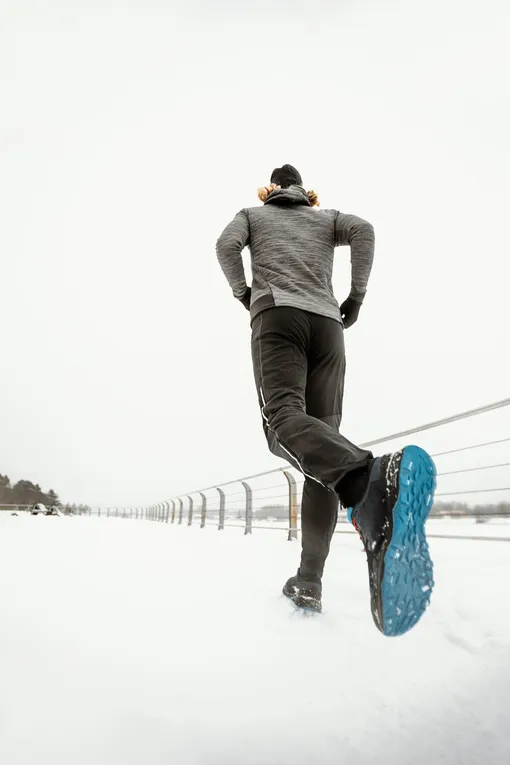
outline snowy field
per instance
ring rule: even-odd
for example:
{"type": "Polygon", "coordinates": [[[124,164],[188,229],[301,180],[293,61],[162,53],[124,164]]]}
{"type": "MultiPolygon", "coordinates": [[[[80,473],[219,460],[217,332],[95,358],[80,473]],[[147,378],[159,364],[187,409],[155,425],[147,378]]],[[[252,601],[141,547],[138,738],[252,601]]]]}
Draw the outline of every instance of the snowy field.
{"type": "MultiPolygon", "coordinates": [[[[437,586],[430,610],[412,634],[396,639],[383,638],[373,626],[369,610],[365,563],[358,538],[348,534],[336,534],[324,585],[324,614],[307,619],[279,595],[284,580],[296,569],[298,543],[287,543],[281,533],[258,530],[249,538],[237,529],[191,528],[128,520],[0,515],[0,762],[4,765],[359,765],[367,763],[409,765],[507,765],[510,761],[510,543],[502,541],[431,539],[437,586]]],[[[494,535],[493,525],[470,525],[477,533],[494,535]]],[[[510,538],[510,526],[500,525],[501,534],[510,538]]]]}

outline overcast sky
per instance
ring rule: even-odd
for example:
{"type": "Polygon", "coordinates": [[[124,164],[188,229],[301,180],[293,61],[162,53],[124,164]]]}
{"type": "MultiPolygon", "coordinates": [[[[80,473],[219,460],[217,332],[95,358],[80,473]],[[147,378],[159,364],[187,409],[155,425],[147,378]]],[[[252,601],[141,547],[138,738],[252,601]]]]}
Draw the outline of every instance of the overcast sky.
{"type": "MultiPolygon", "coordinates": [[[[240,208],[257,204],[256,190],[276,166],[289,161],[300,170],[306,187],[317,190],[323,207],[355,213],[374,223],[377,257],[359,323],[347,332],[348,374],[343,432],[351,439],[361,441],[509,396],[509,251],[508,234],[510,158],[508,0],[405,0],[208,2],[2,0],[0,7],[0,314],[1,340],[0,405],[0,472],[55,488],[65,500],[97,504],[144,505],[209,484],[282,464],[266,451],[251,372],[249,315],[233,298],[215,258],[215,240],[240,208]]],[[[486,437],[510,435],[510,416],[472,420],[462,431],[438,431],[434,445],[451,447],[486,437]]],[[[334,286],[339,301],[349,292],[349,250],[338,250],[334,286]]]]}

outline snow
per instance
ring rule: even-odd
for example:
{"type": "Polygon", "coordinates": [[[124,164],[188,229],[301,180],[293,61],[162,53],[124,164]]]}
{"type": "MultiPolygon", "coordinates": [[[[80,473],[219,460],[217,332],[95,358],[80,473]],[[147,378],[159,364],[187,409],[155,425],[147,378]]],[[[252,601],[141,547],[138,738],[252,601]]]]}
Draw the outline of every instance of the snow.
{"type": "Polygon", "coordinates": [[[336,534],[324,582],[324,614],[305,618],[280,596],[281,585],[295,569],[300,545],[285,541],[284,532],[258,530],[246,538],[240,529],[215,530],[118,519],[0,515],[0,761],[5,765],[324,765],[384,763],[449,765],[510,762],[508,715],[510,700],[510,543],[502,541],[432,538],[431,545],[436,567],[436,587],[429,612],[413,632],[399,639],[386,639],[373,627],[369,607],[365,562],[358,539],[352,534],[336,534]]]}

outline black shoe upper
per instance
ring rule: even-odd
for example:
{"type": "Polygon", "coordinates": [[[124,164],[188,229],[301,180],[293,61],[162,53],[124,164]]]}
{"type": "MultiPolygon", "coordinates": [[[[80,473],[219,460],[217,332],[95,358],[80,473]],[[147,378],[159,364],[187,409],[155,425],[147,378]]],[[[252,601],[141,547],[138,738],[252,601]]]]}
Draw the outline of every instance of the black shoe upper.
{"type": "Polygon", "coordinates": [[[384,557],[393,533],[393,508],[397,500],[398,492],[399,471],[402,452],[398,452],[394,454],[388,454],[375,460],[370,474],[368,486],[363,499],[353,508],[351,521],[360,535],[367,555],[372,614],[377,627],[382,630],[382,613],[381,584],[384,574],[384,557]]]}
{"type": "Polygon", "coordinates": [[[352,510],[352,521],[361,536],[367,551],[377,553],[386,538],[391,538],[393,520],[392,511],[398,496],[398,489],[399,471],[402,455],[401,451],[394,454],[387,454],[375,460],[369,478],[368,487],[362,500],[352,510]]]}
{"type": "Polygon", "coordinates": [[[298,574],[290,578],[285,584],[283,588],[283,594],[294,602],[296,606],[316,611],[321,611],[322,607],[321,594],[322,587],[320,582],[305,582],[299,578],[299,571],[298,574]]]}
{"type": "Polygon", "coordinates": [[[322,585],[317,576],[316,581],[306,580],[299,576],[299,572],[297,574],[289,578],[284,586],[285,591],[290,592],[306,590],[311,592],[316,599],[320,599],[322,594],[322,585]]]}

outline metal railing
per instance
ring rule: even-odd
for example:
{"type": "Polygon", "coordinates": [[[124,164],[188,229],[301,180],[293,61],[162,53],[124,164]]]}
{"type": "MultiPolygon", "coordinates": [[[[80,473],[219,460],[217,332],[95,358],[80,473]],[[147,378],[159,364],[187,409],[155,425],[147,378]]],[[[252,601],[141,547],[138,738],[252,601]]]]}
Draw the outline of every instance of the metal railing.
{"type": "MultiPolygon", "coordinates": [[[[487,517],[510,518],[510,397],[488,405],[472,409],[363,443],[363,447],[367,448],[397,441],[391,448],[398,448],[406,443],[407,437],[420,433],[420,442],[435,459],[438,470],[438,489],[432,515],[438,517],[474,517],[482,520],[487,517]],[[476,506],[463,504],[453,498],[465,498],[478,501],[476,506]],[[488,425],[492,433],[484,437],[484,430],[488,425]],[[505,501],[495,505],[495,497],[500,497],[505,501]],[[449,427],[449,433],[445,440],[444,429],[445,425],[449,427]],[[472,424],[475,417],[477,422],[476,434],[472,424]],[[482,507],[479,502],[485,498],[486,504],[482,507]],[[468,457],[476,462],[469,465],[468,457]]],[[[215,525],[220,530],[230,526],[243,528],[245,534],[251,534],[256,528],[285,530],[290,541],[298,537],[303,476],[289,464],[274,469],[253,474],[176,496],[146,508],[93,508],[90,513],[101,517],[116,517],[149,520],[179,525],[215,525]]],[[[337,533],[345,532],[345,518],[341,513],[337,533]]]]}

